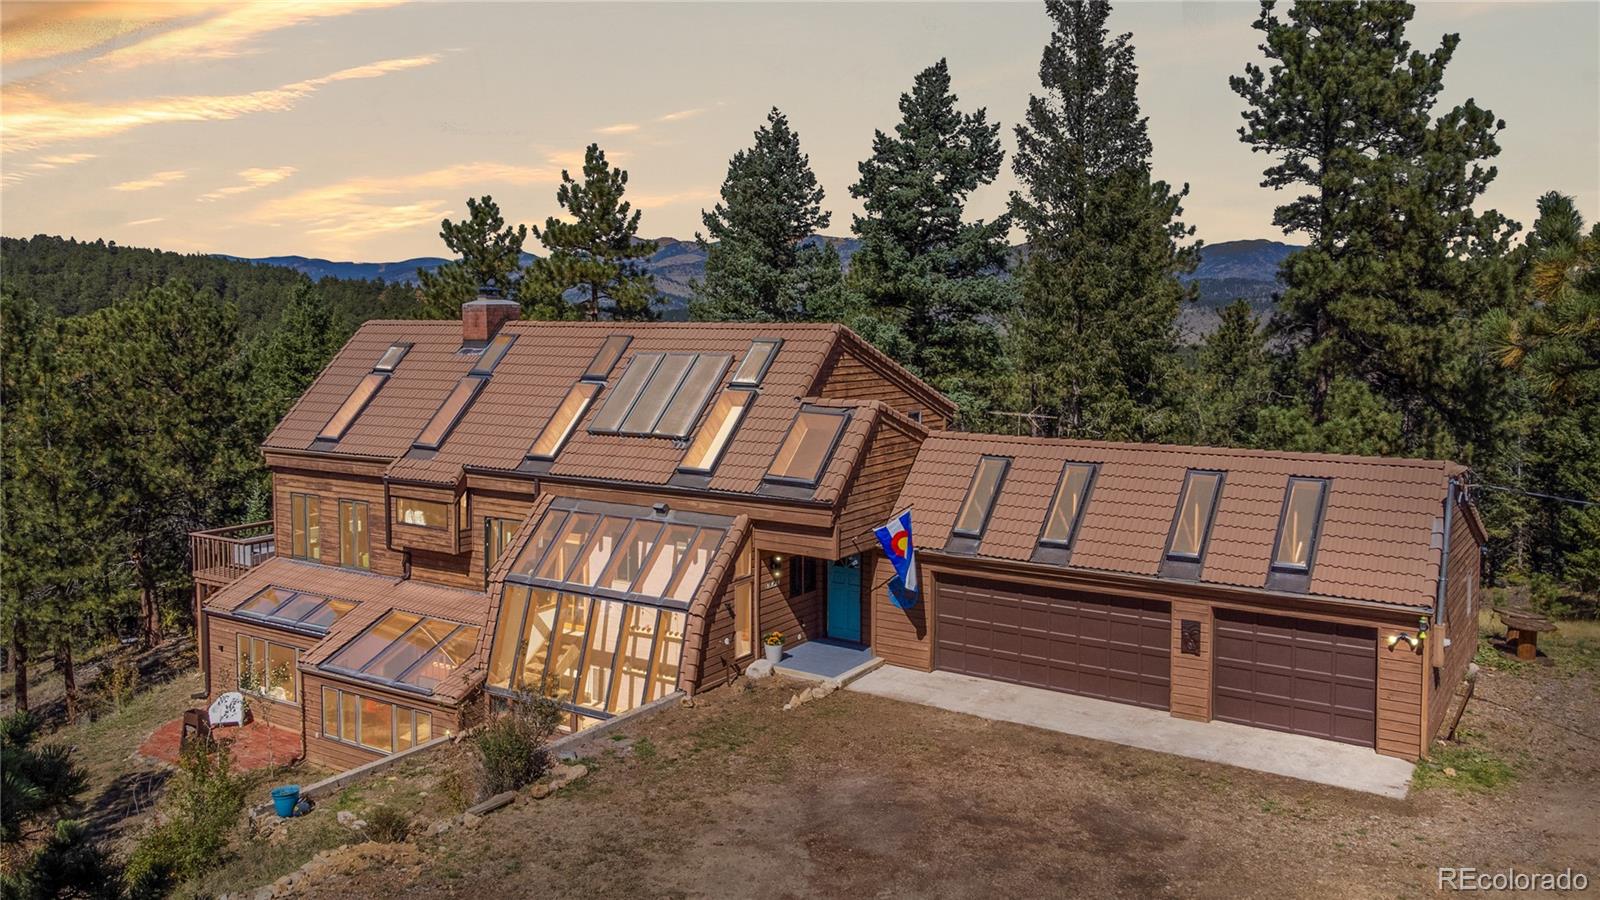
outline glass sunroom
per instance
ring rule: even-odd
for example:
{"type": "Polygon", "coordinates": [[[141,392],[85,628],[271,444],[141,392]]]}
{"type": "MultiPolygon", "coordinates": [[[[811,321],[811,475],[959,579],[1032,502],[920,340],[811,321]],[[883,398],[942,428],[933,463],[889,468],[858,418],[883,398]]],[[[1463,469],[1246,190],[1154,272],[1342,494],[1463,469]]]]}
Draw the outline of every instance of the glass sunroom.
{"type": "Polygon", "coordinates": [[[541,693],[556,699],[574,716],[573,728],[617,715],[676,690],[690,605],[721,547],[743,539],[730,518],[672,510],[562,499],[549,506],[505,578],[489,663],[486,687],[491,694],[541,693]]]}

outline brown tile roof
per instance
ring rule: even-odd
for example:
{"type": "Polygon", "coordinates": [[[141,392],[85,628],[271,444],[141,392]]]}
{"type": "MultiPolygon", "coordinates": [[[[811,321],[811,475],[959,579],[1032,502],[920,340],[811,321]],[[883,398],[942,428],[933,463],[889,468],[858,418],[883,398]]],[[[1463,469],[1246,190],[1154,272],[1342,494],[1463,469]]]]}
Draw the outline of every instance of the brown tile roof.
{"type": "MultiPolygon", "coordinates": [[[[633,356],[647,352],[726,353],[732,360],[720,386],[724,387],[753,340],[777,336],[785,341],[709,484],[710,490],[749,493],[758,487],[802,400],[815,389],[832,350],[842,343],[914,390],[947,404],[937,393],[838,324],[692,323],[556,323],[525,321],[508,323],[502,331],[518,339],[438,453],[426,458],[405,459],[416,436],[450,390],[477,360],[475,354],[458,352],[461,326],[456,322],[373,321],[364,324],[266,440],[266,449],[304,450],[385,349],[397,341],[412,341],[414,347],[331,453],[391,459],[390,477],[441,484],[455,484],[464,466],[499,471],[515,470],[552,412],[585,369],[607,336],[620,333],[633,337],[609,380],[612,386],[633,356]]],[[[549,475],[665,484],[675,472],[686,448],[672,439],[588,433],[586,424],[610,394],[602,392],[550,468],[549,475]]]]}
{"type": "Polygon", "coordinates": [[[1331,479],[1310,585],[1310,595],[1431,608],[1440,559],[1436,536],[1441,525],[1447,478],[1460,473],[1461,467],[1447,462],[1160,445],[1145,445],[935,432],[927,437],[901,493],[899,506],[912,508],[914,543],[924,550],[942,550],[981,455],[1009,456],[1012,461],[978,551],[981,556],[1026,562],[1034,552],[1065,461],[1101,464],[1071,555],[1070,567],[1156,577],[1186,471],[1193,467],[1227,472],[1204,560],[1201,582],[1264,589],[1288,477],[1296,475],[1331,479]]]}
{"type": "MultiPolygon", "coordinates": [[[[230,613],[262,589],[272,586],[358,602],[358,606],[338,621],[323,639],[300,657],[301,670],[310,671],[391,610],[397,609],[487,629],[488,597],[481,593],[320,565],[277,556],[256,567],[209,598],[204,605],[208,611],[230,613]]],[[[457,672],[436,687],[431,697],[435,702],[451,703],[467,695],[482,675],[481,654],[474,654],[457,672]]],[[[316,671],[320,675],[338,679],[338,674],[316,671]]],[[[269,629],[270,624],[255,622],[269,629]]]]}

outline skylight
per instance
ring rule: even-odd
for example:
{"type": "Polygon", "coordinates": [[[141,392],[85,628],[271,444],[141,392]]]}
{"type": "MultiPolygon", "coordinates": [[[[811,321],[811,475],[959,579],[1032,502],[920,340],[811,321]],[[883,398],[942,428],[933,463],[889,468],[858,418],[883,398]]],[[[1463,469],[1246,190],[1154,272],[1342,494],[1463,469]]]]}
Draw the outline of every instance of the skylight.
{"type": "Polygon", "coordinates": [[[608,379],[611,371],[631,341],[631,336],[615,334],[607,337],[596,354],[582,378],[586,380],[604,381],[608,379]]]}
{"type": "Polygon", "coordinates": [[[1010,462],[1006,457],[984,456],[980,459],[952,530],[954,534],[964,537],[980,537],[983,533],[1010,462]]]}
{"type": "Polygon", "coordinates": [[[477,643],[480,631],[479,627],[392,610],[321,665],[326,669],[389,685],[428,693],[466,663],[477,643]]]}
{"type": "Polygon", "coordinates": [[[849,418],[848,411],[841,410],[802,409],[797,415],[766,476],[771,480],[814,486],[831,456],[849,418]]]}
{"type": "Polygon", "coordinates": [[[355,602],[274,587],[266,587],[233,611],[235,615],[262,620],[270,624],[323,634],[335,623],[356,606],[355,602]]]}
{"type": "Polygon", "coordinates": [[[374,372],[392,372],[397,366],[412,346],[410,342],[398,342],[388,348],[373,367],[374,372]]]}
{"type": "Polygon", "coordinates": [[[1289,479],[1273,556],[1273,567],[1294,572],[1309,572],[1318,535],[1320,519],[1328,484],[1325,479],[1297,478],[1289,479]]]}
{"type": "Polygon", "coordinates": [[[630,409],[619,429],[624,434],[649,434],[654,430],[655,424],[678,389],[696,358],[691,354],[669,354],[663,358],[630,409]]]}
{"type": "Polygon", "coordinates": [[[1223,481],[1222,472],[1191,470],[1187,474],[1177,510],[1167,553],[1170,558],[1192,561],[1199,561],[1203,554],[1223,481]]]}
{"type": "Polygon", "coordinates": [[[755,341],[747,351],[733,377],[731,384],[742,386],[759,386],[777,353],[782,343],[782,339],[763,339],[755,341]]]}
{"type": "Polygon", "coordinates": [[[498,335],[483,349],[478,361],[470,371],[470,374],[486,376],[491,374],[515,342],[517,336],[503,333],[498,335]]]}
{"type": "Polygon", "coordinates": [[[755,396],[753,391],[730,389],[723,391],[690,445],[680,465],[681,470],[694,473],[709,473],[715,468],[732,435],[755,396]]]}
{"type": "Polygon", "coordinates": [[[487,376],[470,374],[463,376],[418,436],[413,445],[418,448],[434,450],[440,447],[453,429],[464,412],[488,380],[487,376]]]}
{"type": "Polygon", "coordinates": [[[590,432],[681,438],[687,435],[731,360],[727,354],[678,354],[649,353],[636,355],[627,369],[590,424],[590,432]]]}
{"type": "Polygon", "coordinates": [[[711,392],[720,381],[730,362],[729,356],[718,354],[701,354],[696,357],[691,368],[653,428],[653,433],[659,436],[682,438],[689,434],[709,398],[711,392]]]}
{"type": "Polygon", "coordinates": [[[512,577],[565,589],[600,592],[688,604],[726,533],[725,527],[687,523],[663,523],[642,508],[632,515],[615,513],[548,511],[512,568],[512,577]]]}
{"type": "Polygon", "coordinates": [[[590,424],[589,431],[597,433],[616,432],[663,356],[659,353],[647,353],[634,356],[590,424]]]}
{"type": "Polygon", "coordinates": [[[581,381],[573,386],[544,427],[527,455],[535,459],[554,459],[564,445],[602,387],[598,382],[581,381]]]}
{"type": "Polygon", "coordinates": [[[1072,463],[1068,462],[1064,467],[1050,511],[1047,517],[1040,542],[1047,545],[1070,547],[1080,525],[1088,500],[1090,490],[1098,468],[1096,464],[1072,463]]]}
{"type": "Polygon", "coordinates": [[[364,376],[351,393],[335,412],[318,435],[319,440],[339,441],[389,377],[383,372],[372,372],[364,376]]]}

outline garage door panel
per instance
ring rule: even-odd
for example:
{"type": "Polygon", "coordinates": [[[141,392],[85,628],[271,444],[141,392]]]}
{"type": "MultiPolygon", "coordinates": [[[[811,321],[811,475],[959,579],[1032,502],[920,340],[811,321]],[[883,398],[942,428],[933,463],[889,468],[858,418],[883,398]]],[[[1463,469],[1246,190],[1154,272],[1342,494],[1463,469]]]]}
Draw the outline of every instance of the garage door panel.
{"type": "Polygon", "coordinates": [[[1219,609],[1215,613],[1213,713],[1216,719],[1304,734],[1368,746],[1375,744],[1376,714],[1376,629],[1219,609]]]}
{"type": "Polygon", "coordinates": [[[1161,709],[1169,708],[1171,635],[1168,603],[1099,597],[1085,593],[974,579],[941,579],[937,586],[937,668],[1161,709]],[[972,624],[980,618],[986,623],[981,630],[972,624]],[[961,635],[958,647],[951,632],[961,635]]]}

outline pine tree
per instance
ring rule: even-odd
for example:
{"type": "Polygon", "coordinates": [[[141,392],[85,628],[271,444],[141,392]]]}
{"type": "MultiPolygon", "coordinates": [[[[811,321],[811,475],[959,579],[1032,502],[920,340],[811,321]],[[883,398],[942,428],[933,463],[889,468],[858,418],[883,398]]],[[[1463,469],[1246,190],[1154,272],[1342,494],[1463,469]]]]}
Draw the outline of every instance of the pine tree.
{"type": "Polygon", "coordinates": [[[478,199],[467,198],[468,218],[460,222],[443,219],[439,235],[448,248],[461,258],[444,264],[434,271],[419,270],[422,318],[435,319],[459,318],[461,305],[475,298],[479,288],[493,286],[509,299],[515,299],[518,273],[522,270],[521,253],[528,231],[527,225],[507,226],[497,204],[489,194],[478,199]]]}
{"type": "Polygon", "coordinates": [[[582,317],[592,321],[607,315],[616,319],[654,319],[655,291],[653,277],[642,270],[639,261],[655,252],[655,245],[636,238],[641,216],[623,197],[628,183],[628,172],[608,165],[603,151],[594,143],[587,148],[581,183],[564,170],[556,201],[571,221],[549,216],[543,229],[535,227],[534,232],[549,253],[529,265],[519,289],[524,312],[531,318],[560,319],[582,317]],[[568,292],[575,290],[582,296],[578,310],[568,300],[568,292]]]}
{"type": "Polygon", "coordinates": [[[842,276],[837,250],[825,242],[806,240],[828,226],[831,217],[821,206],[824,194],[786,117],[775,106],[767,115],[767,124],[755,131],[753,146],[738,151],[730,160],[721,192],[721,202],[701,216],[707,233],[695,235],[697,243],[707,254],[704,280],[694,283],[690,309],[692,319],[714,321],[808,321],[839,316],[842,276]]]}
{"type": "Polygon", "coordinates": [[[1260,436],[1259,416],[1272,401],[1272,359],[1267,347],[1266,336],[1248,302],[1240,298],[1219,311],[1217,326],[1204,337],[1198,352],[1196,376],[1188,394],[1195,416],[1192,439],[1210,445],[1244,447],[1256,446],[1260,436]]]}
{"type": "Polygon", "coordinates": [[[1273,327],[1296,354],[1298,372],[1322,449],[1351,451],[1392,439],[1334,419],[1336,386],[1346,412],[1355,407],[1374,426],[1399,420],[1399,451],[1468,457],[1494,452],[1496,407],[1504,401],[1504,382],[1472,340],[1473,322],[1508,302],[1513,272],[1504,259],[1514,227],[1493,210],[1478,214],[1472,207],[1497,174],[1483,163],[1498,153],[1496,137],[1504,124],[1470,100],[1435,118],[1434,111],[1458,37],[1448,34],[1431,54],[1412,50],[1404,35],[1414,9],[1405,2],[1296,3],[1282,19],[1265,0],[1254,27],[1262,32],[1268,67],[1250,65],[1230,85],[1248,104],[1240,139],[1278,161],[1265,170],[1264,187],[1305,190],[1275,210],[1274,224],[1309,239],[1309,246],[1286,260],[1282,274],[1285,286],[1273,327]]]}
{"type": "Polygon", "coordinates": [[[1006,265],[1009,216],[966,221],[966,206],[973,191],[996,180],[1003,157],[997,123],[989,124],[984,108],[968,114],[958,111],[946,60],[942,59],[917,74],[912,89],[898,100],[901,120],[892,134],[875,131],[871,156],[859,164],[860,178],[849,190],[862,201],[865,215],[853,217],[853,229],[862,244],[851,260],[849,285],[863,300],[871,321],[863,322],[863,331],[913,370],[960,401],[969,421],[987,405],[1001,353],[997,324],[1010,302],[1010,291],[1001,278],[1006,265]]]}
{"type": "Polygon", "coordinates": [[[1179,220],[1188,186],[1176,191],[1150,174],[1151,145],[1136,97],[1137,75],[1131,35],[1108,36],[1109,3],[1049,0],[1046,7],[1056,25],[1039,66],[1044,95],[1030,97],[1025,124],[1017,127],[1018,150],[1012,168],[1026,190],[1012,196],[1012,213],[1030,241],[1020,275],[1020,297],[1011,321],[1014,363],[1022,378],[1017,387],[1020,402],[1033,412],[1058,418],[1058,431],[1067,435],[1136,440],[1160,439],[1181,427],[1174,402],[1180,362],[1176,321],[1180,304],[1195,295],[1177,279],[1196,265],[1198,244],[1179,246],[1194,233],[1179,220]]]}

